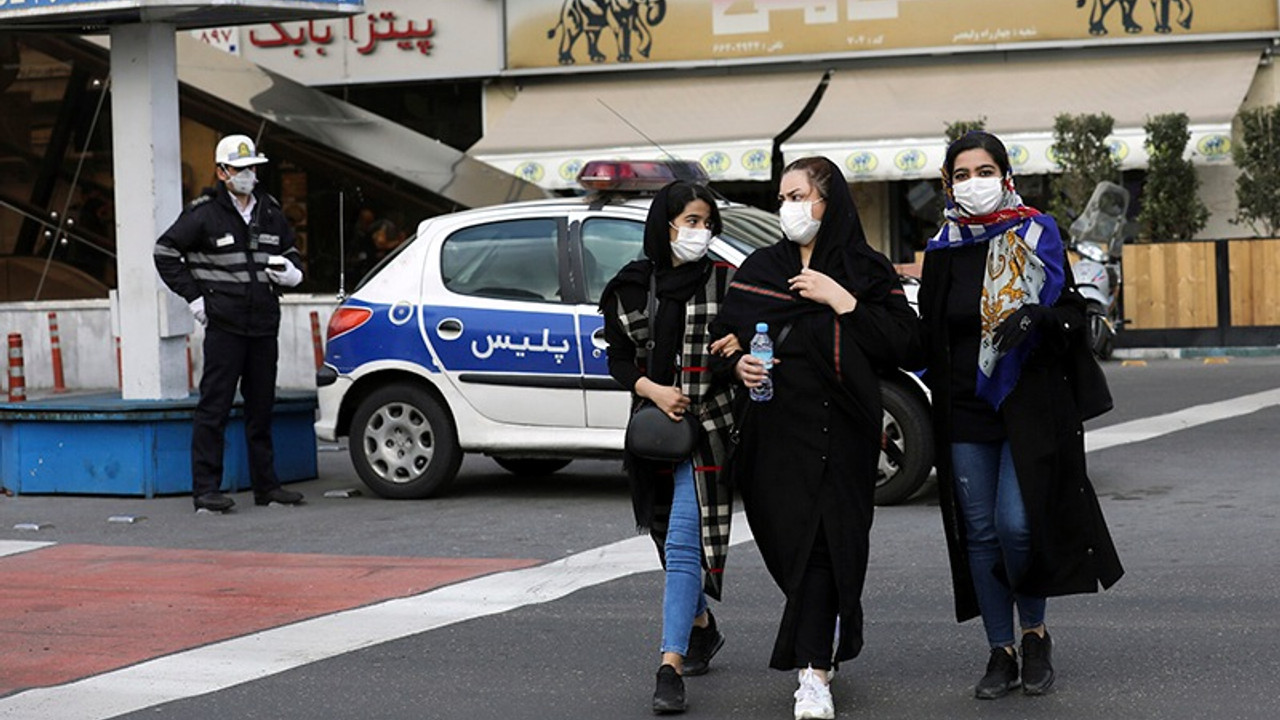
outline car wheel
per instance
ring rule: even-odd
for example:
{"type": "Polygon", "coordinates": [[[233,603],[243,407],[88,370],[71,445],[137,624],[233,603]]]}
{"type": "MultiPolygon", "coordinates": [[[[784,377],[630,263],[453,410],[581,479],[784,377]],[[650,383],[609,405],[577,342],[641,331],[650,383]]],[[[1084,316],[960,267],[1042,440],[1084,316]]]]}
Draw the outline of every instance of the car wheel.
{"type": "Polygon", "coordinates": [[[933,465],[933,433],[927,406],[923,406],[911,392],[890,382],[882,382],[883,424],[882,448],[875,492],[875,504],[880,505],[891,505],[903,502],[916,493],[927,479],[933,465]]]}
{"type": "Polygon", "coordinates": [[[508,458],[494,457],[494,461],[503,468],[519,476],[544,476],[554,473],[570,464],[571,459],[555,458],[508,458]]]}
{"type": "Polygon", "coordinates": [[[349,441],[350,454],[357,473],[368,487],[382,497],[396,499],[428,498],[439,494],[455,479],[462,458],[453,421],[437,399],[423,388],[407,384],[395,384],[378,389],[362,400],[353,415],[349,441]]]}

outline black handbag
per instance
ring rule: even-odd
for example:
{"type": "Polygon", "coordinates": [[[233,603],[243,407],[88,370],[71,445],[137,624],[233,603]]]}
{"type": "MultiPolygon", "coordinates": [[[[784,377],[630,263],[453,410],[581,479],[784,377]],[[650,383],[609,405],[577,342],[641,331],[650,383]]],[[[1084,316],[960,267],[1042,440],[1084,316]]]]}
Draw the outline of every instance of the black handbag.
{"type": "Polygon", "coordinates": [[[1073,342],[1067,369],[1078,414],[1081,422],[1097,417],[1113,409],[1114,404],[1105,375],[1093,353],[1084,339],[1078,337],[1073,342]]]}
{"type": "MultiPolygon", "coordinates": [[[[679,421],[674,421],[658,407],[648,400],[642,400],[635,407],[627,425],[624,445],[626,452],[648,460],[677,462],[688,459],[692,454],[698,438],[698,426],[689,415],[682,416],[679,421]]],[[[651,273],[646,313],[651,326],[647,348],[652,353],[655,329],[652,324],[656,309],[656,277],[651,273]]]]}
{"type": "Polygon", "coordinates": [[[694,450],[698,436],[698,427],[687,414],[678,421],[674,421],[658,407],[645,399],[638,406],[631,416],[626,429],[625,448],[628,453],[650,460],[677,462],[690,458],[694,450]]]}

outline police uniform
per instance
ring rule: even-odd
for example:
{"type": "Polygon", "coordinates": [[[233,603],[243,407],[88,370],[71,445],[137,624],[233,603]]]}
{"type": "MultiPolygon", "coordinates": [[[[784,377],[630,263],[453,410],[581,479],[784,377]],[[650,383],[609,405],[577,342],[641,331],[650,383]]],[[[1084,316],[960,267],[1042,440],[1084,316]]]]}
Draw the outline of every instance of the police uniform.
{"type": "Polygon", "coordinates": [[[223,182],[192,201],[156,242],[153,261],[165,284],[189,303],[203,297],[207,323],[204,342],[204,370],[200,384],[200,397],[194,415],[192,449],[193,499],[219,491],[222,479],[226,426],[239,382],[243,402],[252,488],[259,504],[280,487],[274,466],[271,424],[276,385],[280,312],[278,290],[266,273],[268,256],[280,255],[300,270],[302,261],[294,245],[294,234],[276,200],[264,192],[255,189],[248,223],[223,182]]]}

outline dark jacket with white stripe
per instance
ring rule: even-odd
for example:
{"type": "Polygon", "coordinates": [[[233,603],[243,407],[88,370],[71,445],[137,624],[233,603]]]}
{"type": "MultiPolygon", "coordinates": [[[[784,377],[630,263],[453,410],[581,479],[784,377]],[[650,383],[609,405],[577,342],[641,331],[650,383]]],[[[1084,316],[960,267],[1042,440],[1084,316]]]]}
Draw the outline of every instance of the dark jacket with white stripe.
{"type": "Polygon", "coordinates": [[[246,224],[224,184],[220,182],[192,201],[168,230],[157,240],[153,255],[157,270],[168,287],[189,302],[204,296],[209,326],[237,334],[249,336],[271,336],[277,333],[280,320],[279,291],[265,273],[268,256],[281,254],[301,269],[301,258],[294,246],[294,235],[277,201],[262,190],[255,191],[256,203],[250,224],[246,224]]]}

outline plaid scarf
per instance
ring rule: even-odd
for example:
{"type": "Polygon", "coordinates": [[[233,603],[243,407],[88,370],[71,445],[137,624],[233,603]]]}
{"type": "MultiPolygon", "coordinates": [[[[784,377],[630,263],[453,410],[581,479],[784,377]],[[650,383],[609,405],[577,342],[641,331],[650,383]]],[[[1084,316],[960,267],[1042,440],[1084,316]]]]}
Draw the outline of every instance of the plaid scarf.
{"type": "MultiPolygon", "coordinates": [[[[685,331],[683,335],[680,367],[675,381],[691,399],[690,413],[698,419],[703,431],[693,455],[695,486],[698,498],[705,572],[705,590],[713,599],[721,598],[722,583],[721,578],[727,557],[732,509],[732,492],[722,471],[727,455],[726,439],[733,420],[730,387],[712,389],[710,366],[711,321],[716,316],[734,268],[726,263],[716,263],[707,281],[685,304],[685,331]]],[[[621,326],[636,347],[636,362],[643,369],[648,363],[649,322],[643,307],[627,311],[619,298],[617,310],[621,326]]],[[[670,512],[669,498],[653,507],[649,529],[662,553],[670,512]]],[[[634,461],[638,465],[631,471],[643,475],[646,482],[657,482],[657,476],[671,477],[672,467],[668,464],[634,461]]],[[[633,397],[633,410],[640,400],[633,397]]]]}

